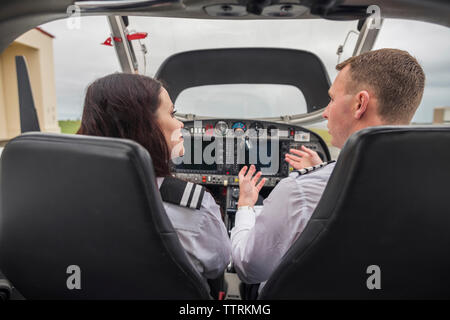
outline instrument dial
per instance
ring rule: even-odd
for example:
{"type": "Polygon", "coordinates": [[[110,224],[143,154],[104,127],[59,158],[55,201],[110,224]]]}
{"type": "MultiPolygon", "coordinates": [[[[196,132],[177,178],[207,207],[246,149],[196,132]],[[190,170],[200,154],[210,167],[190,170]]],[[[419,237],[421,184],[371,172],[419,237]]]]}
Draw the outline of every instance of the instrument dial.
{"type": "Polygon", "coordinates": [[[246,129],[247,129],[246,126],[243,122],[236,122],[232,125],[232,129],[233,129],[236,136],[244,136],[246,129]]]}
{"type": "Polygon", "coordinates": [[[242,122],[236,122],[232,125],[232,129],[235,131],[243,130],[241,131],[245,132],[247,129],[246,125],[242,122]]]}
{"type": "Polygon", "coordinates": [[[218,121],[215,126],[215,130],[218,135],[226,136],[225,135],[227,134],[228,130],[228,124],[226,122],[222,121],[218,121]]]}

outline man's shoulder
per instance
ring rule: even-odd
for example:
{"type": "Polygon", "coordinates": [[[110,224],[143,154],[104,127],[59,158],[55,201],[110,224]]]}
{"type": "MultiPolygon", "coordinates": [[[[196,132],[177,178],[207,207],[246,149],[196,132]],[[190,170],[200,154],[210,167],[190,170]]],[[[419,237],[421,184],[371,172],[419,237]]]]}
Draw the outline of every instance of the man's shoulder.
{"type": "Polygon", "coordinates": [[[314,203],[318,202],[327,184],[335,166],[335,162],[333,162],[301,174],[294,172],[291,174],[289,178],[292,179],[295,183],[296,194],[302,199],[310,203],[314,203]]]}
{"type": "Polygon", "coordinates": [[[327,176],[331,175],[332,172],[334,168],[336,161],[332,160],[332,161],[325,162],[315,166],[306,168],[300,170],[296,170],[291,173],[289,177],[295,179],[306,179],[309,177],[327,176]]]}
{"type": "Polygon", "coordinates": [[[305,186],[314,187],[315,186],[320,187],[327,183],[332,173],[335,166],[335,161],[327,163],[315,167],[317,168],[306,170],[302,169],[304,171],[295,171],[290,174],[289,179],[292,179],[298,187],[304,191],[305,186]]]}

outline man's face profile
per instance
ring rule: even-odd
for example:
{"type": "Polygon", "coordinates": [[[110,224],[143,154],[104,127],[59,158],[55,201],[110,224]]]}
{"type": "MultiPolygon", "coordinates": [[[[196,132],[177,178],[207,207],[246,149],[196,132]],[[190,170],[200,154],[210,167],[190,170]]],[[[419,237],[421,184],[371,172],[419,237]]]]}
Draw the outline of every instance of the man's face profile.
{"type": "Polygon", "coordinates": [[[351,84],[350,79],[351,74],[350,71],[350,65],[348,65],[340,71],[329,90],[330,101],[323,114],[323,117],[329,121],[327,125],[331,138],[331,144],[336,147],[341,148],[350,135],[352,131],[354,119],[352,109],[353,95],[348,93],[348,88],[351,84]]]}

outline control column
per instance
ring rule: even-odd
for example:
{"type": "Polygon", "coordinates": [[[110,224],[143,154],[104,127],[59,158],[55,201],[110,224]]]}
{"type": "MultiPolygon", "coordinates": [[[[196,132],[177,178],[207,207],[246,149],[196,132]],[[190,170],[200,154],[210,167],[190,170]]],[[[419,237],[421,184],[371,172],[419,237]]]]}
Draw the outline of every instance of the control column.
{"type": "Polygon", "coordinates": [[[231,229],[233,228],[235,219],[235,215],[237,210],[237,205],[239,197],[239,187],[229,186],[228,188],[227,186],[226,207],[226,219],[225,223],[229,234],[231,233],[231,229]]]}

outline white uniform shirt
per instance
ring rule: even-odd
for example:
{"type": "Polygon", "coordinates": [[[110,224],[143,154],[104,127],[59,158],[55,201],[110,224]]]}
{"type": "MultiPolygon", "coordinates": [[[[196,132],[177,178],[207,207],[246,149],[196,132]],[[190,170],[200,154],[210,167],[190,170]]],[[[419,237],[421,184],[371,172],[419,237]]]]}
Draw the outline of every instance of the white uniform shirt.
{"type": "MultiPolygon", "coordinates": [[[[165,210],[178,236],[181,243],[187,254],[197,271],[206,278],[211,279],[217,278],[224,270],[230,261],[231,255],[231,246],[227,231],[221,217],[220,210],[213,197],[209,192],[205,192],[200,209],[198,210],[179,206],[171,203],[163,202],[165,210]]],[[[158,187],[160,187],[165,178],[157,177],[158,187]]]]}
{"type": "Polygon", "coordinates": [[[235,225],[231,232],[232,252],[232,259],[236,270],[241,280],[246,283],[261,283],[267,281],[271,274],[279,264],[284,255],[305,228],[322,195],[335,164],[331,163],[324,167],[304,175],[300,175],[291,172],[290,176],[280,181],[263,203],[264,205],[254,209],[242,208],[236,212],[235,225]]]}

